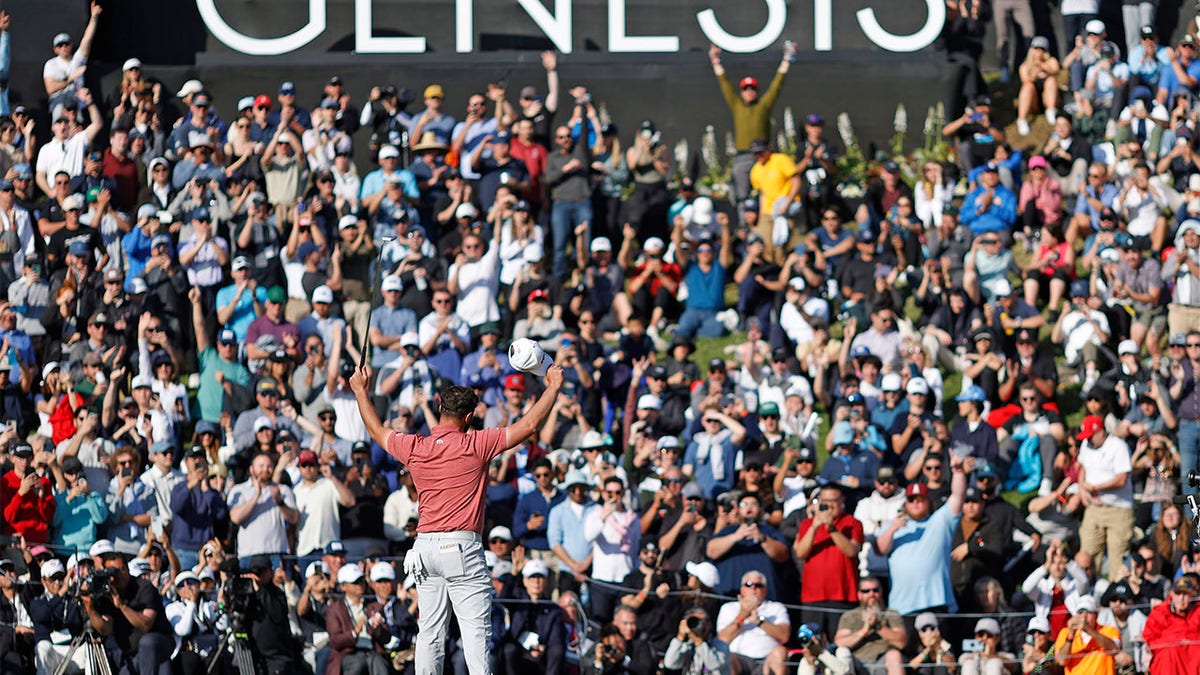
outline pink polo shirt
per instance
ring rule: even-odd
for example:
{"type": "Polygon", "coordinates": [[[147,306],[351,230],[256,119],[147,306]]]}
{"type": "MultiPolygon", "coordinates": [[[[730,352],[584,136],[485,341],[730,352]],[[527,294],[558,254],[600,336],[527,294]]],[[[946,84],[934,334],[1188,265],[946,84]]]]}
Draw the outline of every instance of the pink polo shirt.
{"type": "Polygon", "coordinates": [[[487,485],[487,464],[504,450],[507,433],[504,427],[464,433],[452,425],[438,425],[431,430],[430,437],[392,432],[388,439],[387,452],[405,464],[411,473],[418,492],[419,510],[417,533],[468,531],[483,535],[485,494],[487,485]]]}

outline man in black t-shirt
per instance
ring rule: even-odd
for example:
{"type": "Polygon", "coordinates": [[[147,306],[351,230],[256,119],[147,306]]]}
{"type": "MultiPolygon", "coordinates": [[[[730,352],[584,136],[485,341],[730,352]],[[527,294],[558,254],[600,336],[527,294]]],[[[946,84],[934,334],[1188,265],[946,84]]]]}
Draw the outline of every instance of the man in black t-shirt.
{"type": "Polygon", "coordinates": [[[170,626],[166,618],[161,595],[153,585],[130,575],[124,557],[113,549],[111,542],[102,539],[92,546],[91,552],[97,556],[102,567],[112,575],[112,594],[101,599],[91,594],[83,596],[84,609],[94,630],[105,637],[110,657],[117,670],[126,670],[137,675],[156,675],[169,662],[174,645],[170,626]]]}
{"type": "Polygon", "coordinates": [[[76,254],[94,256],[98,250],[102,255],[95,269],[102,269],[107,262],[108,257],[100,233],[93,228],[80,222],[79,217],[84,204],[82,196],[73,194],[65,198],[62,203],[65,225],[50,236],[46,254],[47,273],[51,275],[65,265],[65,257],[73,244],[84,244],[90,250],[76,254]]]}

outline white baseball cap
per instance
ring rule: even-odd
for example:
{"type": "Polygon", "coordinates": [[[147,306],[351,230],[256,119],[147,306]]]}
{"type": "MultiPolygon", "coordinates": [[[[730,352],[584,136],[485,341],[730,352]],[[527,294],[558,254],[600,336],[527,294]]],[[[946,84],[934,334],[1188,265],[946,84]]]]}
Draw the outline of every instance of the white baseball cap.
{"type": "Polygon", "coordinates": [[[1118,346],[1118,355],[1132,354],[1135,355],[1140,351],[1135,341],[1131,339],[1123,339],[1118,346]]]}
{"type": "Polygon", "coordinates": [[[176,575],[173,582],[174,586],[179,586],[185,582],[185,581],[192,580],[199,582],[199,578],[196,574],[189,570],[186,570],[176,575]]]}
{"type": "Polygon", "coordinates": [[[549,575],[549,569],[542,560],[532,559],[526,562],[522,569],[522,576],[528,578],[537,575],[545,577],[549,575]]]}
{"type": "Polygon", "coordinates": [[[47,579],[57,574],[65,574],[65,569],[63,563],[56,558],[51,558],[40,565],[40,570],[41,578],[47,579]]]}
{"type": "Polygon", "coordinates": [[[313,290],[312,297],[312,303],[318,303],[329,304],[333,302],[334,298],[333,292],[327,285],[320,285],[313,290]]]}
{"type": "Polygon", "coordinates": [[[393,275],[388,275],[383,278],[381,287],[383,291],[402,291],[403,287],[403,283],[399,276],[393,275]]]}
{"type": "Polygon", "coordinates": [[[135,69],[142,69],[142,62],[137,58],[129,58],[124,62],[122,70],[127,71],[135,69]]]}
{"type": "Polygon", "coordinates": [[[548,355],[538,343],[526,338],[519,338],[510,345],[508,352],[510,365],[520,372],[531,373],[539,377],[545,376],[554,359],[548,355]]]}
{"type": "Polygon", "coordinates": [[[89,555],[93,557],[98,557],[114,553],[115,551],[112,541],[107,539],[100,539],[93,543],[89,550],[89,555]]]}
{"type": "Polygon", "coordinates": [[[702,585],[708,588],[715,588],[720,582],[720,574],[716,567],[710,562],[690,562],[686,563],[685,568],[686,572],[697,578],[702,585]]]}
{"type": "Polygon", "coordinates": [[[643,251],[661,251],[665,249],[665,243],[660,237],[649,237],[643,245],[643,251]]]}
{"type": "Polygon", "coordinates": [[[513,535],[510,529],[505,526],[495,526],[490,531],[488,537],[489,540],[497,538],[512,542],[513,538],[513,535]]]}
{"type": "Polygon", "coordinates": [[[378,159],[393,158],[400,158],[400,151],[395,147],[391,145],[385,145],[380,150],[378,154],[378,159]]]}
{"type": "Polygon", "coordinates": [[[915,377],[910,379],[906,387],[906,393],[911,394],[919,394],[928,395],[930,391],[929,384],[924,378],[919,377],[915,377]]]}
{"type": "Polygon", "coordinates": [[[897,373],[889,373],[881,379],[880,389],[885,392],[893,392],[900,391],[902,387],[902,377],[897,373]]]}
{"type": "Polygon", "coordinates": [[[640,396],[637,403],[637,409],[646,409],[661,410],[662,406],[661,399],[657,396],[652,394],[645,394],[640,396]]]}
{"type": "Polygon", "coordinates": [[[337,574],[337,583],[353,583],[363,578],[364,574],[360,566],[354,562],[341,566],[337,574]]]}
{"type": "Polygon", "coordinates": [[[590,245],[590,249],[591,253],[604,252],[612,252],[612,242],[606,237],[601,236],[593,239],[590,245]]]}
{"type": "Polygon", "coordinates": [[[358,218],[352,214],[348,214],[341,217],[338,223],[338,229],[340,230],[352,227],[357,226],[358,222],[358,218]]]}
{"type": "Polygon", "coordinates": [[[474,218],[478,215],[478,211],[474,205],[470,203],[463,203],[458,206],[455,212],[455,218],[474,218]]]}
{"type": "Polygon", "coordinates": [[[177,93],[177,97],[182,98],[188,95],[197,93],[203,90],[203,85],[201,81],[197,79],[190,79],[183,84],[181,88],[177,93]]]}
{"type": "Polygon", "coordinates": [[[369,579],[372,581],[390,580],[394,581],[396,577],[394,569],[390,563],[384,562],[380,562],[373,565],[370,570],[369,579]]]}

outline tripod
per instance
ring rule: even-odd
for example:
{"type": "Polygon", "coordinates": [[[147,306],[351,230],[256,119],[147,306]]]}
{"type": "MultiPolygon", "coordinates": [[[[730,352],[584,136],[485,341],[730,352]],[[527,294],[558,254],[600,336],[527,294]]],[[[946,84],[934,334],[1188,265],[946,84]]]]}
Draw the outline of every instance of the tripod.
{"type": "Polygon", "coordinates": [[[86,659],[85,675],[112,675],[112,672],[106,649],[103,642],[103,638],[92,629],[90,625],[82,633],[74,637],[65,657],[55,669],[53,675],[65,675],[77,650],[82,647],[85,651],[86,659]]]}
{"type": "Polygon", "coordinates": [[[232,652],[232,664],[236,672],[242,675],[253,675],[259,672],[250,643],[250,639],[245,630],[231,626],[225,632],[218,644],[209,658],[206,671],[210,675],[214,673],[224,654],[228,651],[232,652]]]}

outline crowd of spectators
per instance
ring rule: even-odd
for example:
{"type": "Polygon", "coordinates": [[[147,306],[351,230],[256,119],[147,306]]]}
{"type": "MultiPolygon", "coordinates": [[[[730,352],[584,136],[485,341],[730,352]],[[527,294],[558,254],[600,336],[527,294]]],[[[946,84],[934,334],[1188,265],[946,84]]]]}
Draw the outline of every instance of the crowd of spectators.
{"type": "MultiPolygon", "coordinates": [[[[418,104],[406,89],[380,84],[359,102],[335,74],[316,92],[285,82],[235,101],[216,100],[198,79],[168,87],[131,58],[107,97],[86,87],[99,5],[78,41],[62,32],[43,71],[50,135],[39,141],[33,111],[0,97],[0,488],[0,671],[95,672],[96,658],[139,675],[256,666],[261,673],[385,673],[410,671],[420,598],[401,565],[421,518],[411,474],[368,437],[347,382],[357,362],[371,363],[375,403],[392,430],[423,434],[438,424],[438,390],[451,383],[479,392],[478,426],[503,427],[523,417],[541,384],[509,366],[505,345],[531,337],[565,370],[567,384],[538,436],[490,465],[485,536],[496,596],[490,648],[494,673],[835,673],[863,672],[1184,673],[1200,662],[1200,559],[1190,508],[1178,503],[1200,450],[1200,77],[1194,21],[1179,40],[1155,34],[1152,3],[1127,2],[1125,41],[1118,47],[1091,0],[1062,1],[1067,52],[1059,62],[1047,36],[1032,35],[1029,0],[948,2],[947,51],[979,55],[989,20],[1005,26],[1000,51],[1013,49],[1017,119],[1007,136],[973,74],[957,88],[961,113],[944,126],[957,161],[926,163],[911,185],[895,161],[885,161],[857,204],[838,196],[837,146],[820,115],[807,115],[794,154],[765,141],[796,53],[789,45],[770,84],[728,78],[717,47],[708,54],[736,133],[729,200],[700,193],[650,119],[622,135],[582,84],[560,85],[557,56],[542,54],[546,80],[512,94],[493,82],[465,96],[428,83],[418,104]],[[725,350],[698,362],[697,347],[732,333],[725,350]]],[[[444,646],[457,673],[467,667],[454,630],[444,646]]],[[[0,11],[0,66],[7,67],[10,17],[0,11]]]]}

